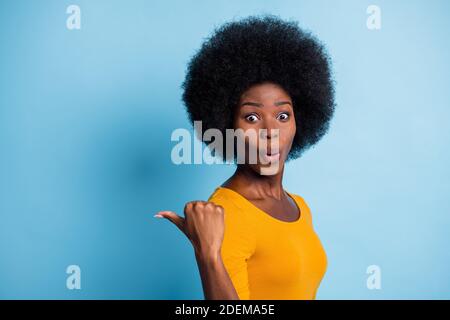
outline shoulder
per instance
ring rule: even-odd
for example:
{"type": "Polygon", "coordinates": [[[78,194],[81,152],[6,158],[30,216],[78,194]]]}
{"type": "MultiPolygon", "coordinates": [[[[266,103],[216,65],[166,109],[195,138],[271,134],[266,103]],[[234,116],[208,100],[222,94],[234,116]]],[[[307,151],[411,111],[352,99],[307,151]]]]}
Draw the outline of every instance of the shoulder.
{"type": "Polygon", "coordinates": [[[309,206],[307,202],[303,197],[299,195],[294,193],[288,192],[288,193],[295,201],[301,212],[301,216],[302,215],[304,219],[308,221],[308,223],[312,225],[312,214],[309,206]]]}
{"type": "Polygon", "coordinates": [[[219,187],[218,186],[210,196],[209,195],[208,201],[216,204],[221,206],[225,209],[229,211],[235,212],[236,211],[242,211],[242,207],[240,203],[239,202],[240,199],[238,198],[231,192],[227,189],[219,187]]]}
{"type": "Polygon", "coordinates": [[[228,248],[231,246],[235,251],[235,245],[244,246],[249,250],[254,247],[254,232],[251,227],[250,220],[248,213],[241,201],[240,197],[232,192],[231,190],[217,187],[207,200],[224,208],[224,212],[225,230],[223,247],[228,248]],[[244,245],[248,243],[248,246],[244,245]]]}
{"type": "Polygon", "coordinates": [[[249,224],[250,219],[248,211],[246,206],[241,197],[228,188],[217,187],[211,195],[209,196],[208,201],[220,206],[223,207],[225,214],[225,220],[228,225],[242,225],[238,228],[247,228],[249,224]]]}
{"type": "Polygon", "coordinates": [[[290,192],[287,193],[297,202],[299,202],[303,205],[309,208],[309,207],[305,199],[301,196],[297,194],[290,192]]]}

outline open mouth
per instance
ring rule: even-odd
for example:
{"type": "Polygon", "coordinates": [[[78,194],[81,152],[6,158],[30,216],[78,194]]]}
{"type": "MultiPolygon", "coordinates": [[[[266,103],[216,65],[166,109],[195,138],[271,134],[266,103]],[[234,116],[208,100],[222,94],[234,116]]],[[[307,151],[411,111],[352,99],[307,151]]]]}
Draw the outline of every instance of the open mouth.
{"type": "Polygon", "coordinates": [[[268,151],[263,155],[264,161],[270,163],[274,162],[279,161],[280,157],[280,152],[273,152],[268,151]]]}

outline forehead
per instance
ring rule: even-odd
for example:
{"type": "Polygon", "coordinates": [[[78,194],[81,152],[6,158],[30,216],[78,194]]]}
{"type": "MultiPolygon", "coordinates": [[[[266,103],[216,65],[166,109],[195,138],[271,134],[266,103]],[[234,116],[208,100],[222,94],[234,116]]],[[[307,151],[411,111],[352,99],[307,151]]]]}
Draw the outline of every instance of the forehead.
{"type": "Polygon", "coordinates": [[[241,102],[249,100],[260,101],[273,101],[281,99],[286,100],[290,100],[289,94],[280,86],[276,84],[272,83],[263,83],[261,84],[253,85],[242,94],[240,98],[241,102]]]}

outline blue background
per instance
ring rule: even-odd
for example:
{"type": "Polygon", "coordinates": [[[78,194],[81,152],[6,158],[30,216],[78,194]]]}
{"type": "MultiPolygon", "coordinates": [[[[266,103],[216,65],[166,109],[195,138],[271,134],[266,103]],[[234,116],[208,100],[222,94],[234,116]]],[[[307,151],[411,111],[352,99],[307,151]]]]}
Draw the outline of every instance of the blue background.
{"type": "Polygon", "coordinates": [[[185,201],[207,199],[213,190],[233,173],[234,166],[173,165],[169,154],[175,143],[169,139],[175,128],[190,128],[181,100],[181,87],[187,62],[214,28],[224,22],[253,14],[270,13],[299,21],[301,26],[313,32],[325,43],[333,59],[336,84],[337,110],[328,134],[301,158],[287,165],[284,182],[285,189],[304,197],[312,210],[315,228],[327,252],[330,265],[317,294],[317,299],[450,299],[450,227],[449,104],[450,46],[448,34],[450,5],[447,1],[137,1],[1,1],[0,10],[0,298],[115,299],[203,299],[201,284],[191,244],[170,221],[152,218],[158,210],[171,209],[181,214],[185,201]],[[372,3],[381,7],[382,30],[372,31],[366,28],[367,8],[372,3]],[[81,290],[67,290],[65,269],[73,263],[81,267],[81,290]],[[72,3],[81,7],[81,30],[68,30],[66,9],[72,3]],[[366,268],[373,263],[381,268],[381,290],[368,290],[366,268]]]}

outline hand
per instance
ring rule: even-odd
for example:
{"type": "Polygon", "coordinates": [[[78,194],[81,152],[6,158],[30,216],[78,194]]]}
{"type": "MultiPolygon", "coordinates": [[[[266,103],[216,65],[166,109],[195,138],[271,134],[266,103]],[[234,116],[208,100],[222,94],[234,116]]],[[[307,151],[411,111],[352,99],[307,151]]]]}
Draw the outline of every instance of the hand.
{"type": "Polygon", "coordinates": [[[223,239],[225,226],[224,221],[224,210],[222,206],[206,201],[193,201],[186,203],[184,210],[184,218],[171,211],[160,211],[154,217],[166,218],[176,225],[187,237],[193,245],[196,256],[202,258],[220,258],[220,251],[223,239]]]}

